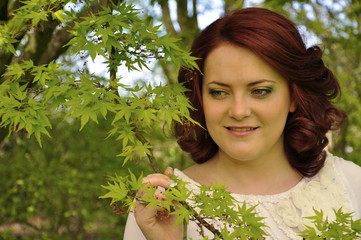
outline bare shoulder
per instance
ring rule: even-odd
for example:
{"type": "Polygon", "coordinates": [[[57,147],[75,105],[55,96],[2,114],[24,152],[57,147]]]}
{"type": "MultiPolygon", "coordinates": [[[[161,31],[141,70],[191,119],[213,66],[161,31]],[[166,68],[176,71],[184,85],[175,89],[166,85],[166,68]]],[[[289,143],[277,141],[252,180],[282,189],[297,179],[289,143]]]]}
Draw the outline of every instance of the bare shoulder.
{"type": "Polygon", "coordinates": [[[204,163],[200,164],[196,164],[183,170],[182,172],[190,178],[195,181],[202,184],[206,185],[210,185],[210,183],[213,180],[208,169],[208,165],[207,163],[204,163]]]}
{"type": "Polygon", "coordinates": [[[196,173],[200,171],[202,167],[202,164],[197,164],[193,165],[183,170],[182,172],[188,176],[189,177],[193,179],[196,175],[196,173]]]}

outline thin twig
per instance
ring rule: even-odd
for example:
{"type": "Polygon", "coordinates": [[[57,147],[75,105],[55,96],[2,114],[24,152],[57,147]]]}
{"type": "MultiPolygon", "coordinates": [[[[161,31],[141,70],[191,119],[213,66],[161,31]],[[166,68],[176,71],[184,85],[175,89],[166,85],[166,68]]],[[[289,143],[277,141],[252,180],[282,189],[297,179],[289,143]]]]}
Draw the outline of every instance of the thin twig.
{"type": "Polygon", "coordinates": [[[186,221],[184,219],[183,222],[183,240],[187,240],[188,239],[187,236],[187,226],[188,226],[186,221]]]}
{"type": "Polygon", "coordinates": [[[220,232],[212,225],[210,224],[206,221],[195,211],[193,207],[192,207],[185,201],[181,201],[180,204],[182,204],[187,210],[191,212],[196,221],[198,221],[200,225],[206,228],[210,231],[216,236],[220,237],[222,236],[220,232]]]}
{"type": "MultiPolygon", "coordinates": [[[[153,170],[154,172],[158,173],[162,173],[158,164],[155,157],[154,156],[152,149],[149,149],[150,154],[146,154],[153,170]]],[[[134,131],[137,139],[144,145],[150,145],[150,142],[141,134],[135,129],[134,131]]]]}

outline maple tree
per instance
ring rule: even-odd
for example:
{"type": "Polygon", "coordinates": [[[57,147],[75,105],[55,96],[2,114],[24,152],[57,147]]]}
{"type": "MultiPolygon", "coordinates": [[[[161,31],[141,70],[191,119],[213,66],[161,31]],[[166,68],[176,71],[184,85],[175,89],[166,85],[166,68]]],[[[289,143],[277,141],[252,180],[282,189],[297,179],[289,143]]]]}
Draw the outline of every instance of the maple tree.
{"type": "MultiPolygon", "coordinates": [[[[123,66],[130,71],[139,71],[148,67],[148,61],[155,60],[163,62],[172,62],[176,69],[182,66],[192,68],[196,66],[186,50],[181,49],[177,44],[177,39],[162,32],[159,25],[155,25],[151,18],[142,17],[139,11],[133,5],[117,1],[100,1],[43,0],[39,1],[9,1],[1,2],[2,17],[0,27],[0,133],[3,150],[8,147],[16,151],[19,145],[19,155],[25,150],[25,158],[22,163],[14,160],[9,163],[8,157],[19,157],[16,152],[10,153],[2,151],[1,164],[11,164],[2,170],[5,182],[1,201],[10,207],[1,210],[2,221],[6,224],[13,219],[29,227],[39,235],[47,235],[58,231],[66,226],[67,230],[64,234],[81,234],[85,227],[82,218],[89,217],[89,212],[80,205],[75,210],[73,201],[77,193],[64,191],[49,191],[59,196],[60,202],[52,201],[46,192],[39,191],[45,187],[59,186],[58,180],[63,182],[62,187],[75,187],[69,179],[75,176],[65,174],[66,180],[57,178],[58,172],[66,171],[66,166],[55,166],[48,163],[65,160],[60,155],[58,160],[53,154],[59,149],[48,149],[50,141],[46,141],[46,149],[37,151],[31,148],[30,139],[36,139],[40,146],[44,145],[44,136],[51,137],[51,132],[63,135],[54,129],[54,124],[59,124],[59,117],[64,120],[63,129],[69,128],[70,122],[79,122],[79,129],[83,131],[90,123],[107,123],[104,131],[108,131],[108,138],[119,142],[118,156],[126,162],[147,156],[154,171],[160,171],[149,138],[156,132],[162,133],[169,129],[173,121],[192,121],[188,115],[190,105],[183,93],[187,90],[180,84],[147,84],[135,86],[126,85],[118,72],[118,67],[123,66]],[[94,74],[86,63],[100,56],[103,58],[108,73],[105,77],[94,74]],[[41,174],[27,178],[28,174],[23,165],[29,163],[31,158],[33,163],[44,162],[37,165],[46,173],[54,177],[46,178],[41,174]],[[38,227],[32,219],[46,215],[44,226],[38,227]],[[51,209],[60,205],[72,208],[62,210],[60,214],[51,209]],[[72,226],[75,220],[80,226],[74,231],[72,226]],[[37,204],[42,202],[47,206],[42,208],[37,204]],[[46,160],[45,155],[52,158],[46,160]],[[18,143],[10,142],[15,139],[18,143]],[[10,173],[17,170],[16,174],[10,173]],[[27,197],[23,200],[24,193],[27,197]]],[[[100,155],[88,168],[92,170],[102,158],[100,155]]],[[[55,145],[63,139],[58,135],[53,141],[55,145]]],[[[89,179],[80,171],[79,179],[89,179]]],[[[28,169],[37,172],[31,165],[28,169]]],[[[79,152],[81,158],[87,154],[79,152]]]]}
{"type": "MultiPolygon", "coordinates": [[[[81,141],[72,134],[73,141],[65,140],[59,136],[70,126],[58,127],[59,118],[69,122],[79,122],[79,126],[70,125],[73,132],[80,129],[88,134],[96,129],[93,123],[106,126],[100,131],[108,131],[108,140],[117,141],[121,149],[116,153],[126,163],[147,157],[154,171],[162,171],[155,157],[152,141],[155,132],[168,134],[173,121],[193,121],[188,117],[189,104],[183,93],[188,90],[174,82],[179,66],[194,68],[194,60],[187,51],[194,35],[199,31],[196,0],[192,1],[192,15],[186,1],[176,1],[179,29],[174,28],[174,21],[170,16],[169,1],[149,1],[150,7],[161,6],[161,18],[167,35],[149,14],[145,16],[132,5],[120,0],[42,0],[36,1],[5,0],[0,3],[0,142],[18,152],[17,158],[38,165],[29,167],[34,172],[38,166],[46,170],[38,179],[31,176],[25,181],[24,175],[14,174],[25,170],[22,164],[4,158],[13,156],[4,150],[2,162],[6,168],[1,168],[5,190],[1,200],[4,206],[0,213],[10,219],[20,219],[46,237],[54,239],[55,234],[48,233],[32,224],[29,216],[40,215],[36,210],[44,200],[58,204],[41,186],[49,189],[61,179],[53,176],[54,172],[71,173],[62,187],[71,189],[53,193],[66,199],[61,204],[73,205],[72,209],[54,215],[52,232],[57,233],[66,225],[67,231],[74,235],[81,234],[69,227],[73,222],[63,223],[75,217],[91,219],[89,206],[75,205],[80,210],[75,210],[74,198],[79,195],[71,184],[82,174],[67,166],[49,166],[46,156],[56,157],[50,151],[61,155],[65,152],[51,151],[52,145],[43,138],[53,136],[53,142],[60,141],[75,143],[81,141]],[[130,71],[148,69],[150,60],[157,60],[170,84],[156,85],[150,83],[134,86],[125,85],[117,67],[123,66],[130,71]],[[104,76],[95,75],[87,63],[102,56],[108,74],[104,76]],[[35,147],[22,139],[24,135],[29,141],[34,138],[44,148],[28,158],[30,149],[35,147]],[[36,197],[23,197],[32,194],[36,197]],[[87,131],[89,124],[92,129],[87,131]]],[[[340,105],[350,113],[350,117],[332,150],[355,160],[361,144],[356,142],[360,127],[359,88],[357,84],[359,74],[360,52],[350,46],[359,46],[360,15],[358,1],[350,1],[350,7],[346,14],[349,24],[342,25],[341,11],[326,7],[319,1],[264,1],[265,6],[272,8],[300,21],[320,37],[327,47],[327,51],[338,52],[326,56],[340,78],[345,93],[340,105]],[[313,7],[313,13],[335,19],[330,26],[319,17],[312,19],[305,15],[307,6],[313,7]],[[353,145],[353,152],[347,156],[345,148],[353,145]],[[326,31],[330,27],[335,31],[326,31]],[[347,68],[340,69],[340,65],[347,68]]],[[[121,195],[103,195],[109,197],[115,197],[123,212],[128,211],[137,188],[127,188],[142,178],[129,177],[133,180],[129,182],[114,177],[105,188],[115,184],[120,187],[119,182],[128,183],[119,189],[110,188],[121,195]]],[[[350,222],[349,216],[337,211],[339,223],[318,231],[334,232],[341,228],[359,237],[359,222],[350,222]]],[[[184,201],[184,209],[172,212],[181,216],[180,221],[197,220],[202,226],[201,218],[184,201]]],[[[244,207],[239,213],[249,213],[250,226],[258,226],[252,234],[263,235],[261,219],[255,218],[252,210],[244,207]]],[[[224,0],[224,13],[243,6],[249,1],[224,0]]],[[[187,189],[180,183],[175,190],[167,192],[169,199],[188,196],[187,189]]],[[[245,227],[244,232],[229,233],[224,230],[216,233],[216,237],[231,238],[236,234],[243,234],[250,229],[245,227]]],[[[315,212],[318,226],[330,226],[330,222],[322,220],[322,214],[315,212]]],[[[205,210],[213,209],[205,196],[194,201],[203,203],[205,210]]],[[[223,194],[227,204],[231,199],[220,186],[213,186],[223,194]]],[[[76,188],[83,189],[83,183],[97,177],[91,173],[76,188]]],[[[217,213],[207,211],[207,218],[217,217],[217,213]]],[[[174,209],[169,202],[164,202],[164,207],[169,210],[174,209]]],[[[307,236],[314,234],[312,227],[302,235],[307,236]]],[[[100,167],[94,164],[89,171],[94,172],[100,167]]],[[[48,204],[45,209],[50,213],[53,205],[48,204]]],[[[101,145],[105,150],[99,152],[106,155],[107,146],[101,145]]],[[[227,214],[233,214],[226,205],[227,214]]],[[[94,148],[100,145],[87,143],[94,148]]],[[[215,191],[214,187],[203,191],[215,191]]],[[[151,198],[147,200],[157,205],[151,198]]]]}
{"type": "Polygon", "coordinates": [[[11,132],[25,131],[30,138],[33,134],[41,145],[42,134],[50,136],[48,130],[51,126],[48,116],[56,111],[63,111],[66,118],[81,119],[81,129],[90,121],[98,122],[98,117],[113,118],[112,127],[109,131],[109,135],[116,135],[122,140],[124,151],[125,161],[133,158],[133,152],[141,156],[145,153],[150,155],[151,147],[144,137],[152,126],[159,126],[164,120],[170,128],[172,121],[192,121],[187,114],[191,106],[183,95],[186,89],[180,85],[164,86],[154,86],[150,85],[131,87],[122,83],[122,79],[117,76],[117,68],[122,65],[126,66],[130,71],[147,68],[147,61],[154,58],[164,61],[171,61],[175,66],[196,67],[192,57],[185,51],[181,49],[174,43],[178,40],[167,35],[162,36],[158,26],[154,26],[152,21],[139,18],[138,12],[133,6],[123,3],[115,4],[111,1],[107,2],[95,12],[90,13],[86,16],[78,16],[71,8],[67,10],[61,6],[80,3],[69,1],[25,1],[23,6],[16,9],[13,16],[7,23],[2,25],[0,48],[4,55],[12,55],[13,62],[5,67],[1,80],[0,93],[1,100],[0,111],[2,131],[6,128],[11,132]],[[63,62],[52,60],[48,63],[42,64],[41,58],[36,62],[36,56],[27,56],[26,45],[22,46],[22,54],[18,56],[15,46],[21,49],[21,39],[15,39],[21,32],[29,32],[29,42],[33,38],[32,34],[36,34],[46,28],[49,22],[58,24],[59,31],[65,29],[72,36],[62,47],[68,47],[73,54],[81,57],[88,56],[93,60],[98,56],[102,56],[105,60],[106,66],[110,74],[108,78],[97,77],[88,70],[73,68],[63,62]],[[119,95],[121,89],[126,90],[126,96],[119,95]]]}

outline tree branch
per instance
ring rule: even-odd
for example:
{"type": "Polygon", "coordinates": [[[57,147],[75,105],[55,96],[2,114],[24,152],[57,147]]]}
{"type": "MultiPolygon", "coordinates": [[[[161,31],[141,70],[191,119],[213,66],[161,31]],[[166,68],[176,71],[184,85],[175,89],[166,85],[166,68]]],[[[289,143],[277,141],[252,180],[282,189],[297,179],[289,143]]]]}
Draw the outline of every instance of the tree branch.
{"type": "Polygon", "coordinates": [[[160,4],[162,12],[162,21],[166,29],[167,33],[171,34],[172,35],[176,35],[177,33],[175,29],[170,15],[169,2],[170,1],[158,1],[159,5],[160,4]]]}
{"type": "Polygon", "coordinates": [[[182,32],[187,32],[189,29],[188,18],[189,20],[188,13],[188,1],[180,0],[176,0],[177,4],[177,20],[179,24],[180,28],[182,32]]]}
{"type": "MultiPolygon", "coordinates": [[[[6,70],[6,65],[10,64],[14,56],[13,54],[9,52],[5,53],[4,51],[0,50],[0,82],[4,81],[1,77],[5,72],[6,70]]],[[[23,3],[22,3],[18,0],[14,2],[9,2],[8,0],[4,0],[6,1],[1,2],[0,5],[2,8],[6,8],[6,16],[7,23],[12,17],[11,13],[15,11],[15,10],[23,5],[23,3]],[[3,4],[5,5],[1,5],[1,4],[3,4]]],[[[12,44],[16,50],[21,40],[25,36],[26,32],[27,31],[21,31],[14,36],[14,39],[18,41],[12,44]]],[[[4,15],[3,18],[5,18],[4,15]]],[[[2,17],[2,12],[1,15],[2,17]]]]}
{"type": "Polygon", "coordinates": [[[237,9],[239,9],[243,7],[244,5],[244,0],[225,0],[224,3],[224,9],[225,15],[228,14],[233,11],[237,9]]]}
{"type": "Polygon", "coordinates": [[[16,10],[25,4],[20,0],[14,0],[16,1],[12,1],[8,2],[8,18],[11,19],[12,17],[12,15],[14,12],[16,10]]]}
{"type": "MultiPolygon", "coordinates": [[[[150,164],[151,165],[154,172],[158,173],[162,173],[162,172],[159,167],[157,161],[154,156],[152,149],[150,149],[150,154],[147,154],[148,159],[150,164]]],[[[136,129],[134,130],[136,138],[144,145],[150,145],[149,141],[141,134],[136,129]]]]}
{"type": "Polygon", "coordinates": [[[193,0],[192,3],[193,14],[192,17],[193,22],[198,26],[198,13],[197,4],[197,0],[193,0]]]}
{"type": "MultiPolygon", "coordinates": [[[[47,62],[39,63],[39,60],[43,57],[45,52],[46,52],[48,44],[45,44],[50,42],[53,36],[55,29],[60,23],[58,20],[48,20],[50,21],[44,23],[44,25],[43,29],[39,29],[34,32],[30,34],[28,44],[24,50],[23,60],[24,59],[32,59],[34,63],[34,65],[39,65],[51,62],[47,62]]],[[[53,51],[55,50],[54,48],[53,51]]]]}
{"type": "MultiPolygon", "coordinates": [[[[62,54],[68,50],[69,46],[65,47],[62,47],[66,44],[74,37],[69,31],[74,25],[74,23],[72,23],[67,26],[61,29],[56,32],[55,33],[47,45],[47,47],[40,58],[38,63],[39,65],[48,63],[56,59],[62,54]]],[[[94,14],[100,11],[102,6],[104,6],[107,4],[108,0],[99,0],[101,1],[97,1],[88,8],[84,9],[78,16],[77,21],[81,22],[83,18],[88,16],[92,13],[94,14]]]]}
{"type": "Polygon", "coordinates": [[[182,204],[188,211],[192,213],[192,215],[194,218],[199,224],[207,229],[212,232],[215,236],[222,237],[221,233],[212,225],[210,224],[206,221],[195,211],[193,207],[192,207],[185,201],[181,201],[180,204],[182,204]]]}
{"type": "MultiPolygon", "coordinates": [[[[69,48],[67,47],[62,47],[71,40],[74,36],[68,32],[74,25],[74,23],[68,24],[70,25],[59,30],[54,33],[54,29],[59,25],[54,22],[49,28],[47,34],[52,37],[47,39],[49,40],[48,44],[39,34],[37,38],[33,34],[34,42],[31,42],[30,37],[28,42],[37,45],[45,46],[42,50],[42,54],[39,54],[37,64],[40,65],[49,63],[57,58],[69,48]]],[[[92,13],[99,12],[108,0],[99,0],[78,14],[78,21],[82,21],[82,17],[88,16],[92,13]]],[[[4,51],[0,51],[0,76],[4,74],[6,70],[6,65],[9,65],[13,61],[14,55],[11,53],[5,53],[4,51]]],[[[14,1],[10,1],[6,0],[7,4],[3,5],[0,5],[1,7],[6,6],[8,12],[9,20],[11,19],[10,14],[24,4],[18,0],[14,1]]],[[[26,30],[18,33],[14,38],[19,41],[13,44],[16,50],[21,40],[25,37],[27,33],[26,30]]],[[[0,128],[0,144],[6,138],[8,130],[7,128],[0,128]]],[[[30,58],[30,54],[23,51],[22,56],[18,57],[17,61],[30,58]]],[[[4,81],[2,77],[0,77],[0,81],[4,81]]],[[[2,4],[6,2],[2,0],[1,3],[2,4]]]]}
{"type": "MultiPolygon", "coordinates": [[[[176,0],[177,6],[177,20],[180,27],[181,31],[179,34],[182,39],[183,46],[181,47],[189,48],[195,36],[199,33],[199,29],[198,22],[196,16],[198,15],[197,10],[197,8],[193,8],[193,12],[191,16],[189,16],[188,7],[187,1],[181,0],[176,0]]],[[[193,4],[196,2],[194,0],[193,4]]]]}
{"type": "Polygon", "coordinates": [[[7,21],[8,19],[8,4],[9,0],[3,0],[1,1],[0,2],[0,21],[7,21]]]}
{"type": "Polygon", "coordinates": [[[6,65],[9,65],[13,57],[13,54],[11,53],[5,53],[4,51],[0,50],[0,83],[3,82],[3,78],[1,76],[5,73],[6,69],[6,65]]]}
{"type": "MultiPolygon", "coordinates": [[[[148,159],[154,172],[158,173],[162,173],[162,172],[159,167],[155,157],[154,156],[153,152],[150,148],[150,154],[147,154],[148,159]]],[[[134,131],[137,138],[143,145],[150,145],[149,141],[141,134],[139,132],[136,128],[134,131]]]]}
{"type": "MultiPolygon", "coordinates": [[[[206,228],[216,236],[220,238],[221,240],[222,235],[220,231],[213,226],[213,225],[209,223],[201,216],[199,214],[194,208],[185,201],[179,201],[179,204],[183,206],[190,214],[193,218],[192,220],[197,222],[197,224],[201,229],[202,233],[203,232],[202,227],[206,228]]],[[[134,192],[135,193],[129,195],[137,200],[136,201],[145,205],[146,205],[150,202],[145,201],[134,192]]],[[[186,229],[187,226],[186,221],[183,222],[184,226],[183,239],[188,239],[186,238],[187,234],[186,229]]]]}
{"type": "Polygon", "coordinates": [[[162,61],[158,62],[158,63],[161,67],[163,71],[163,72],[167,79],[169,84],[173,84],[177,83],[177,72],[174,68],[174,66],[172,66],[162,61]]]}

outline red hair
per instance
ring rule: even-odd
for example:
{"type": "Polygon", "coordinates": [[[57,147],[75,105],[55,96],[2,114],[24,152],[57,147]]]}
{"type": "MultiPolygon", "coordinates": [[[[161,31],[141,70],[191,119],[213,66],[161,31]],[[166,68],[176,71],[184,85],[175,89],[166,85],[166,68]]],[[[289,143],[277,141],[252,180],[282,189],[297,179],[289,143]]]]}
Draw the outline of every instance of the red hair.
{"type": "MultiPolygon", "coordinates": [[[[340,126],[346,116],[344,112],[333,106],[331,101],[339,95],[340,87],[332,72],[325,66],[322,60],[322,50],[316,46],[307,49],[297,28],[290,20],[270,10],[259,8],[244,8],[217,20],[203,30],[193,43],[191,51],[193,56],[198,57],[197,64],[203,72],[205,60],[210,52],[218,46],[225,43],[230,43],[236,46],[247,48],[260,57],[282,75],[288,82],[292,98],[296,105],[296,111],[289,114],[284,131],[284,141],[286,154],[292,166],[305,176],[313,176],[322,168],[326,155],[324,149],[328,143],[326,134],[330,129],[334,129],[340,126]]],[[[187,95],[196,110],[191,111],[191,117],[201,124],[204,128],[187,123],[175,123],[175,134],[178,139],[178,143],[183,150],[190,153],[193,160],[198,163],[205,162],[217,153],[218,147],[205,129],[205,123],[201,93],[203,77],[200,71],[183,68],[179,71],[178,81],[191,90],[187,95]]]]}

